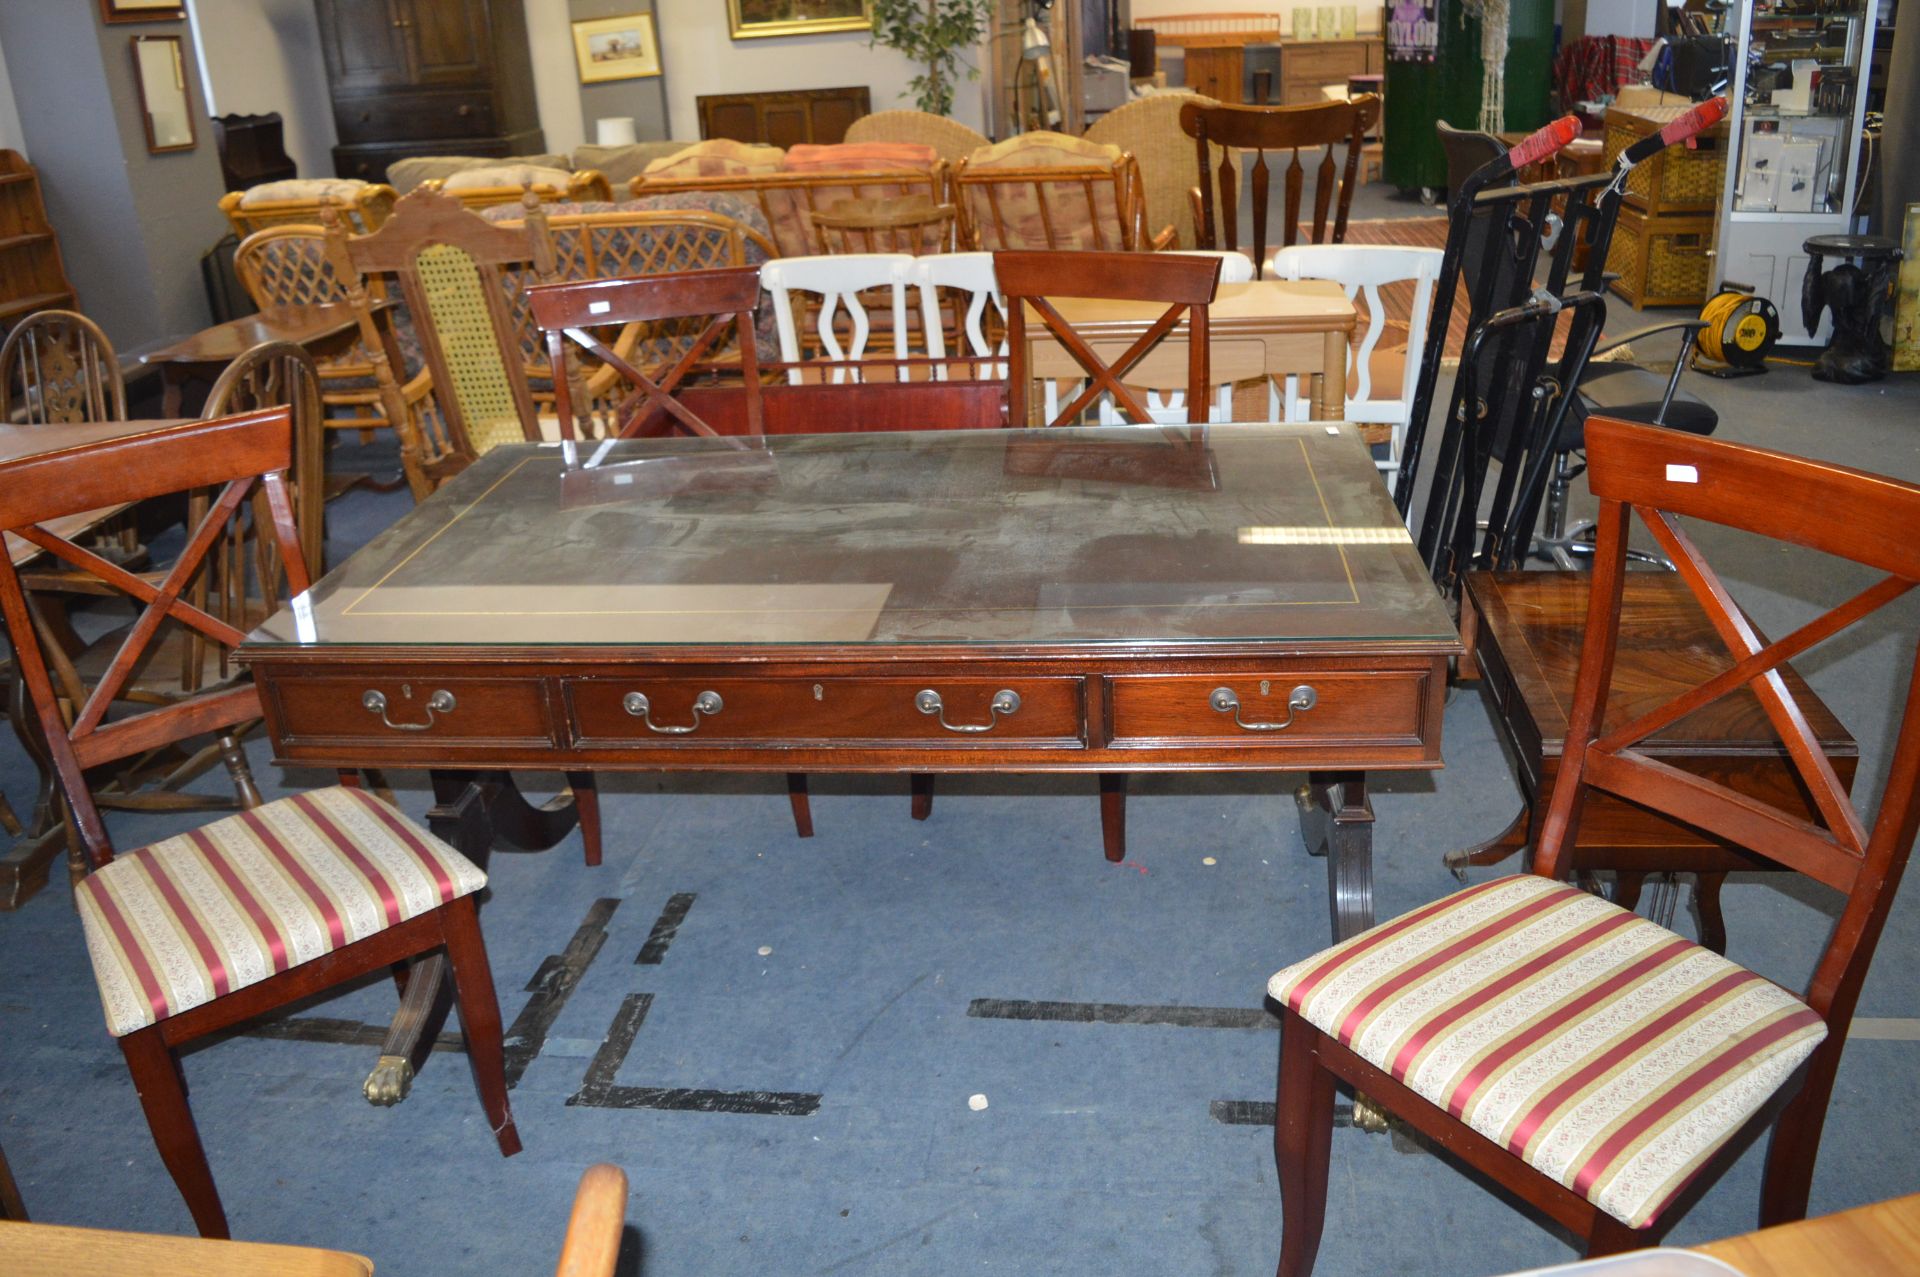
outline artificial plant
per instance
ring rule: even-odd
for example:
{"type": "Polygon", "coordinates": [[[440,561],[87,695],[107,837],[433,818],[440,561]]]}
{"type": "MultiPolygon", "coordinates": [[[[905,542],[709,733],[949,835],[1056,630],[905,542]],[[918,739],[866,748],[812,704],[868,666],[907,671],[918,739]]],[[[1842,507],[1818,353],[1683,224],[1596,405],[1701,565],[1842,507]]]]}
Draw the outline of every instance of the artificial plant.
{"type": "MultiPolygon", "coordinates": [[[[979,44],[991,16],[993,0],[872,0],[873,43],[897,49],[927,69],[909,82],[920,110],[945,117],[952,110],[955,87],[963,66],[960,53],[979,44]]],[[[965,66],[967,78],[978,79],[977,67],[965,66]]]]}

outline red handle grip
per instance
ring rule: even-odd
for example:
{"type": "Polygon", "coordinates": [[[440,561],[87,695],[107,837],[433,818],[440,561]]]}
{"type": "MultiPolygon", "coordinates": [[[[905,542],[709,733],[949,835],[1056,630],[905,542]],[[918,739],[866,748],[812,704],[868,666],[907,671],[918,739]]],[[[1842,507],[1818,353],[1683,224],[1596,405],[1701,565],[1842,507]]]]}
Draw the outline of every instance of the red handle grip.
{"type": "Polygon", "coordinates": [[[1570,114],[1546,125],[1509,149],[1506,157],[1515,171],[1555,153],[1580,136],[1582,130],[1578,118],[1570,114]]]}
{"type": "Polygon", "coordinates": [[[1622,154],[1626,164],[1637,164],[1669,146],[1684,142],[1713,127],[1725,116],[1728,110],[1728,99],[1723,95],[1702,102],[1681,114],[1657,132],[1626,149],[1622,154]]]}

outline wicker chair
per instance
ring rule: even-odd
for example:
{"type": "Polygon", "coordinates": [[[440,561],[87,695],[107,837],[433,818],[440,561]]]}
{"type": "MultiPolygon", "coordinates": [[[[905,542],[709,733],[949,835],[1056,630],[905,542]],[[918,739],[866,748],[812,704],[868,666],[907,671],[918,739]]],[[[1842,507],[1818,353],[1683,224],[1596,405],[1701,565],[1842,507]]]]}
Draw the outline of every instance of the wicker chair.
{"type": "Polygon", "coordinates": [[[357,233],[367,233],[379,227],[391,213],[397,195],[391,186],[350,179],[289,179],[222,195],[218,206],[227,217],[235,234],[242,239],[266,227],[290,223],[317,224],[321,206],[330,203],[339,207],[349,227],[357,233]]]}
{"type": "MultiPolygon", "coordinates": [[[[235,272],[249,295],[260,308],[349,301],[349,286],[338,276],[326,251],[325,232],[320,225],[283,224],[256,231],[243,240],[235,254],[235,272]]],[[[328,428],[360,430],[363,441],[371,438],[372,429],[391,427],[369,350],[362,345],[319,364],[321,395],[328,428]]],[[[391,310],[397,347],[406,370],[400,394],[409,411],[417,411],[432,387],[409,324],[391,310]]],[[[385,283],[376,279],[367,286],[374,299],[385,297],[385,283]]]]}
{"type": "MultiPolygon", "coordinates": [[[[1134,156],[1139,168],[1144,199],[1146,225],[1156,230],[1172,225],[1176,232],[1175,247],[1194,248],[1199,242],[1189,192],[1194,183],[1194,144],[1180,129],[1179,108],[1189,101],[1218,106],[1213,99],[1194,93],[1158,93],[1127,104],[1098,118],[1085,132],[1085,140],[1120,148],[1134,156]]],[[[1222,149],[1215,147],[1213,168],[1218,166],[1222,149]]]]}
{"type": "Polygon", "coordinates": [[[824,253],[834,255],[885,253],[902,253],[916,256],[953,251],[957,208],[951,204],[936,204],[920,195],[894,199],[842,200],[823,211],[804,215],[824,253]]]}
{"type": "Polygon", "coordinates": [[[954,169],[955,203],[959,206],[962,247],[980,251],[1025,250],[1133,251],[1167,247],[1173,239],[1172,227],[1149,239],[1139,167],[1131,155],[1118,149],[1055,133],[1026,133],[975,152],[954,169]]]}
{"type": "Polygon", "coordinates": [[[611,189],[604,175],[594,170],[572,172],[527,165],[503,165],[498,167],[467,169],[442,179],[426,179],[417,189],[443,192],[458,199],[462,206],[473,211],[501,205],[518,205],[529,188],[542,203],[606,202],[612,200],[611,189]]]}
{"type": "Polygon", "coordinates": [[[944,162],[952,166],[980,148],[990,145],[990,139],[969,127],[947,118],[916,110],[902,109],[876,113],[856,119],[846,131],[845,142],[852,143],[896,142],[930,145],[944,162]]]}

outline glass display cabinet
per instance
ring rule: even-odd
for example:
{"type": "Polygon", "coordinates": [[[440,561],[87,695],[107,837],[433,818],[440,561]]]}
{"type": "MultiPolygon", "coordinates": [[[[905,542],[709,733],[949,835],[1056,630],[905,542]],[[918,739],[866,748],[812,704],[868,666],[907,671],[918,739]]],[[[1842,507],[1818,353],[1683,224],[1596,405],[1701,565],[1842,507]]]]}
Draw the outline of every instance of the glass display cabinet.
{"type": "Polygon", "coordinates": [[[1801,323],[1800,291],[1809,260],[1803,244],[1812,235],[1851,233],[1860,181],[1861,141],[1875,25],[1874,0],[1741,0],[1729,17],[1735,42],[1729,137],[1734,150],[1726,169],[1717,225],[1718,278],[1754,287],[1778,306],[1785,342],[1824,341],[1828,320],[1813,334],[1801,323]]]}

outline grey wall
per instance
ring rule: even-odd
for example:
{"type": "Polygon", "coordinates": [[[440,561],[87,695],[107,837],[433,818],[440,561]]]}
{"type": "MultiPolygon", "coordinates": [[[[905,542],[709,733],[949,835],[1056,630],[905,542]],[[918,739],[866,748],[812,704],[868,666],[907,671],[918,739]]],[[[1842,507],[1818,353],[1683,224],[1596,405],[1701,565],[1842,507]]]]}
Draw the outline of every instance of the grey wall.
{"type": "Polygon", "coordinates": [[[122,352],[195,331],[210,322],[198,260],[225,230],[217,202],[223,187],[187,23],[104,24],[97,4],[57,0],[49,3],[0,3],[0,47],[4,47],[22,129],[82,309],[99,323],[122,352]],[[148,154],[129,41],[135,34],[180,36],[197,141],[193,151],[148,154]]]}
{"type": "MultiPolygon", "coordinates": [[[[678,120],[679,134],[669,133],[665,79],[673,71],[662,56],[663,76],[579,85],[586,143],[596,142],[595,121],[604,117],[633,116],[639,140],[664,140],[674,136],[692,139],[699,137],[697,119],[678,120]]],[[[569,20],[574,21],[654,11],[652,4],[637,4],[632,0],[569,0],[569,20]]],[[[656,40],[663,38],[656,12],[656,40]]],[[[713,0],[717,7],[724,11],[724,0],[713,0]]]]}

